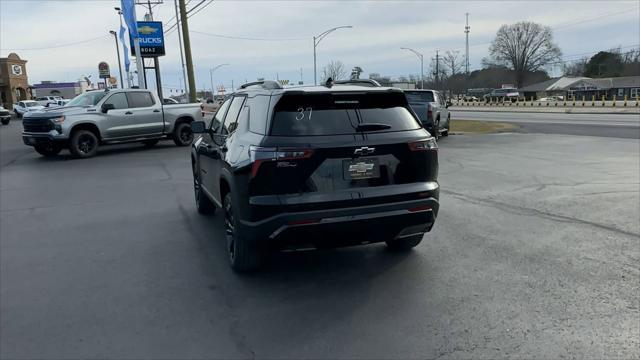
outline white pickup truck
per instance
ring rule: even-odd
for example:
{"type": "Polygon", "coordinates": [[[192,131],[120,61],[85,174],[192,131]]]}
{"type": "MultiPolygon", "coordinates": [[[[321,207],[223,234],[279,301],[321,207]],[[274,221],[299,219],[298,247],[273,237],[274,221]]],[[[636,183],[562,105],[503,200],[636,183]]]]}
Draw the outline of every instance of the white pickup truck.
{"type": "Polygon", "coordinates": [[[44,156],[55,156],[64,148],[68,148],[75,157],[83,158],[92,157],[97,153],[98,147],[103,145],[130,142],[141,142],[148,146],[152,146],[162,139],[171,139],[179,146],[189,146],[194,138],[190,126],[191,121],[202,120],[200,104],[163,105],[155,93],[140,89],[127,89],[125,90],[90,91],[76,97],[65,106],[26,113],[23,119],[23,142],[44,156]]]}
{"type": "Polygon", "coordinates": [[[45,108],[37,102],[33,100],[23,100],[13,104],[13,109],[16,116],[21,117],[28,112],[33,111],[41,110],[45,108]]]}

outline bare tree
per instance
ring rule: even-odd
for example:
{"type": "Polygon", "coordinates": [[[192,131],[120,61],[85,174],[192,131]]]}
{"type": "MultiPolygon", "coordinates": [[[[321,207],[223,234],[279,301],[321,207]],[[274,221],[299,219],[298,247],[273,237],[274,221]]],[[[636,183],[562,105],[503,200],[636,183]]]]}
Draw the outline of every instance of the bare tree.
{"type": "Polygon", "coordinates": [[[459,51],[450,51],[448,50],[442,58],[443,65],[447,70],[449,75],[453,76],[461,72],[464,66],[464,56],[460,57],[459,51]]]}
{"type": "Polygon", "coordinates": [[[541,69],[561,58],[561,51],[557,45],[553,42],[552,28],[531,22],[524,21],[509,25],[502,25],[498,32],[489,49],[489,53],[492,61],[497,64],[501,64],[510,67],[515,73],[517,87],[521,87],[524,81],[524,77],[526,73],[536,71],[541,69]]]}
{"type": "Polygon", "coordinates": [[[357,66],[356,66],[352,69],[351,74],[351,78],[352,80],[356,79],[360,79],[360,76],[363,71],[361,67],[357,66]]]}
{"type": "Polygon", "coordinates": [[[341,80],[345,78],[347,74],[344,64],[340,61],[332,61],[323,68],[324,77],[325,75],[325,80],[331,78],[334,80],[341,80]]]}
{"type": "Polygon", "coordinates": [[[571,76],[575,77],[580,76],[584,76],[587,66],[589,59],[585,57],[583,58],[571,63],[567,63],[563,65],[563,76],[571,76]]]}

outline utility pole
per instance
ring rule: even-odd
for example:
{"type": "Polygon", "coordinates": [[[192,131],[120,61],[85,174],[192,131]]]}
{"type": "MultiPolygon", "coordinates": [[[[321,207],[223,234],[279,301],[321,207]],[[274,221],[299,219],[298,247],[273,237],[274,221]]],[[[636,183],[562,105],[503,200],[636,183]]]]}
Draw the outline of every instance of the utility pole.
{"type": "Polygon", "coordinates": [[[186,7],[185,0],[179,0],[180,17],[182,25],[182,29],[184,40],[184,49],[186,61],[186,65],[188,81],[189,91],[189,102],[196,102],[196,97],[195,82],[193,64],[191,50],[186,7]]]}
{"type": "MultiPolygon", "coordinates": [[[[161,101],[163,100],[163,95],[161,77],[159,66],[159,58],[160,57],[157,56],[153,57],[154,66],[154,70],[156,79],[157,94],[161,101]]],[[[149,21],[153,21],[153,17],[151,1],[152,0],[148,0],[149,20],[149,21]]],[[[146,71],[145,73],[145,80],[146,78],[146,71]]]]}
{"type": "Polygon", "coordinates": [[[186,75],[184,55],[183,50],[182,37],[180,27],[180,20],[178,6],[178,0],[174,0],[175,13],[177,34],[179,42],[180,53],[181,65],[182,74],[182,78],[184,82],[184,88],[186,92],[188,87],[186,75]]]}
{"type": "Polygon", "coordinates": [[[119,45],[117,35],[118,34],[114,31],[109,31],[114,37],[116,46],[118,61],[118,66],[120,82],[120,87],[124,89],[124,85],[122,73],[122,67],[120,58],[119,45]]]}
{"type": "Polygon", "coordinates": [[[469,34],[470,30],[469,21],[469,13],[466,13],[466,22],[465,31],[464,31],[466,35],[465,46],[465,72],[468,76],[469,72],[469,34]]]}
{"type": "Polygon", "coordinates": [[[439,83],[439,50],[436,50],[436,59],[435,57],[436,64],[435,79],[436,85],[436,89],[440,90],[438,89],[440,88],[439,83]]]}

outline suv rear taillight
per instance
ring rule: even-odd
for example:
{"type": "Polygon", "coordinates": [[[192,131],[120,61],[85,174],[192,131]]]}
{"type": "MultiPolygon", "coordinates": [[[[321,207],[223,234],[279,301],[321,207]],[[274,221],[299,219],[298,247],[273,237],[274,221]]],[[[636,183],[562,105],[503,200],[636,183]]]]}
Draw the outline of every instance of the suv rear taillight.
{"type": "Polygon", "coordinates": [[[251,145],[249,151],[252,166],[251,171],[251,176],[252,178],[256,176],[262,164],[266,162],[285,161],[306,159],[311,157],[313,153],[313,150],[307,149],[282,148],[268,147],[261,147],[251,145]]]}
{"type": "Polygon", "coordinates": [[[428,105],[427,106],[427,119],[433,119],[433,114],[432,109],[430,104],[428,105]]]}
{"type": "Polygon", "coordinates": [[[411,151],[437,151],[438,149],[437,143],[435,139],[435,138],[432,137],[425,140],[414,142],[412,142],[408,144],[411,151]]]}

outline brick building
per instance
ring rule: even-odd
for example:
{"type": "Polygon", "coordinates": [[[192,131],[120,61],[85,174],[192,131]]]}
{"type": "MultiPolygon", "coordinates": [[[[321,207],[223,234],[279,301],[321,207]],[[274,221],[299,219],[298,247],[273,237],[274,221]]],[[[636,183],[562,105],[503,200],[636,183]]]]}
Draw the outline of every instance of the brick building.
{"type": "Polygon", "coordinates": [[[11,53],[5,58],[0,58],[0,102],[7,108],[11,109],[13,104],[18,101],[30,99],[32,98],[31,89],[28,83],[26,64],[27,61],[22,59],[15,53],[11,53]]]}

